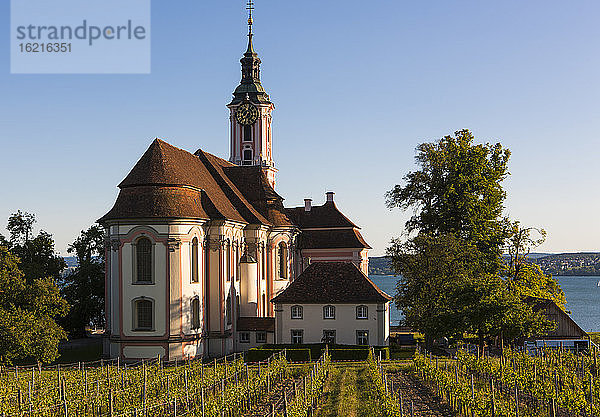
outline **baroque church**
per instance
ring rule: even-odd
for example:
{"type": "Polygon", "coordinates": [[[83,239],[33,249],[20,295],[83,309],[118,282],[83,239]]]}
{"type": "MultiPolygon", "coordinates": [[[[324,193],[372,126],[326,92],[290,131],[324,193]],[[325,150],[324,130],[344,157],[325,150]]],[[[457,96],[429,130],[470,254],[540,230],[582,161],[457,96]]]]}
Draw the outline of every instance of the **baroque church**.
{"type": "MultiPolygon", "coordinates": [[[[275,332],[275,315],[285,307],[293,310],[289,319],[297,319],[301,307],[294,304],[294,294],[303,293],[303,302],[310,302],[310,290],[322,294],[328,291],[318,289],[329,272],[311,268],[311,264],[326,262],[340,271],[335,285],[345,287],[356,307],[356,319],[367,319],[369,301],[378,333],[369,343],[368,330],[356,330],[357,343],[385,345],[389,331],[389,298],[367,279],[369,246],[362,237],[358,227],[339,210],[334,201],[334,192],[327,192],[323,205],[313,205],[309,198],[302,207],[284,207],[283,199],[275,190],[277,170],[273,158],[272,114],[274,106],[260,81],[260,60],[253,46],[252,21],[250,17],[248,47],[241,60],[242,77],[228,106],[230,113],[230,156],[228,161],[199,149],[193,154],[156,138],[119,186],[120,191],[112,209],[98,221],[106,228],[108,240],[106,262],[106,329],[103,352],[106,356],[136,359],[160,356],[169,359],[200,356],[214,357],[245,350],[260,343],[320,342],[300,335],[309,334],[308,329],[293,329],[277,339],[275,332]],[[292,288],[292,283],[308,269],[306,279],[292,288]],[[343,284],[349,266],[350,272],[352,285],[343,284]],[[270,302],[277,296],[285,305],[270,302]]],[[[345,302],[339,295],[330,287],[332,302],[345,302]]],[[[336,307],[320,299],[329,313],[336,307]]],[[[328,339],[336,330],[323,330],[328,339]]],[[[290,325],[278,323],[278,329],[287,329],[290,325]]],[[[287,320],[279,313],[280,322],[287,320]]]]}

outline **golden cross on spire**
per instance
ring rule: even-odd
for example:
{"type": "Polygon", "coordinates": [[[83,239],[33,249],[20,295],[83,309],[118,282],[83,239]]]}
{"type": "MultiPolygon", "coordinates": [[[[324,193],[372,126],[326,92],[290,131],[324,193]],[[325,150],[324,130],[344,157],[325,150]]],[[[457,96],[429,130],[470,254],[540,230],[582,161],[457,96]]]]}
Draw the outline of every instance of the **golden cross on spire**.
{"type": "Polygon", "coordinates": [[[249,35],[252,35],[252,30],[253,20],[252,15],[254,8],[254,1],[252,0],[248,0],[246,10],[247,8],[249,16],[248,21],[249,31],[249,35]]]}

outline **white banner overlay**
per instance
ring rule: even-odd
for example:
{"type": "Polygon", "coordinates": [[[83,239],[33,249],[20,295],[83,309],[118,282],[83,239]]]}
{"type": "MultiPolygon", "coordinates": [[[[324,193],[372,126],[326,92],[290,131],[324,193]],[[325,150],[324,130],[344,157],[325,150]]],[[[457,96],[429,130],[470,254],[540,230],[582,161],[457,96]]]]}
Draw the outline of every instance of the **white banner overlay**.
{"type": "Polygon", "coordinates": [[[151,69],[150,10],[150,0],[11,0],[11,74],[149,74],[151,69]]]}

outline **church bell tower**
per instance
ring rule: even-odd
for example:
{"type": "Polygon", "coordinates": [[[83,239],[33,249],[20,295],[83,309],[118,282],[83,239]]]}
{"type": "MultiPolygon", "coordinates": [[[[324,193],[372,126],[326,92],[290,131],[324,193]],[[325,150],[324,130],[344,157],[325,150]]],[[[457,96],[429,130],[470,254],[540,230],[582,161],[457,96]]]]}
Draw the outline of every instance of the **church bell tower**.
{"type": "Polygon", "coordinates": [[[249,0],[247,7],[249,12],[248,25],[248,48],[241,59],[242,75],[241,81],[233,94],[233,99],[227,106],[230,110],[230,162],[238,165],[261,166],[271,186],[275,188],[275,175],[277,170],[274,166],[272,155],[272,113],[274,106],[260,81],[260,65],[261,61],[254,49],[252,27],[253,23],[252,12],[254,8],[253,0],[249,0]]]}

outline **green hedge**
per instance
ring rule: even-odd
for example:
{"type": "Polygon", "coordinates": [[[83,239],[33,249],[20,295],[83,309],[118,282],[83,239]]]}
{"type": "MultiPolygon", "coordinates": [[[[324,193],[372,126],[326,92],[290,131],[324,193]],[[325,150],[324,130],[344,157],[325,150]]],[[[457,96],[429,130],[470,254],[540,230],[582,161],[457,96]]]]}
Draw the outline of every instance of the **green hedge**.
{"type": "Polygon", "coordinates": [[[281,349],[251,349],[244,354],[244,358],[245,362],[257,362],[266,360],[275,353],[279,352],[281,349]]]}
{"type": "MultiPolygon", "coordinates": [[[[286,352],[286,359],[291,362],[309,362],[312,360],[311,349],[293,349],[287,348],[285,352],[286,352]]],[[[318,360],[318,357],[314,358],[318,360]]]]}
{"type": "MultiPolygon", "coordinates": [[[[254,348],[246,352],[244,356],[245,362],[254,362],[265,361],[275,353],[277,353],[283,350],[283,348],[269,348],[265,349],[261,348],[254,348]]],[[[309,348],[286,348],[286,359],[291,362],[311,362],[313,357],[309,348]]],[[[319,355],[314,359],[318,359],[319,355]]]]}
{"type": "MultiPolygon", "coordinates": [[[[255,362],[265,360],[274,353],[279,352],[286,348],[286,358],[292,362],[302,362],[315,360],[319,358],[325,348],[325,344],[282,344],[278,345],[272,344],[266,345],[266,344],[249,350],[245,355],[245,362],[255,362]]],[[[329,349],[333,360],[352,360],[361,361],[367,359],[370,347],[366,346],[329,344],[329,349]]],[[[379,357],[380,351],[382,359],[387,360],[394,357],[401,358],[411,357],[414,353],[414,349],[409,352],[403,349],[400,353],[391,352],[389,347],[374,347],[376,357],[379,357]]]]}
{"type": "Polygon", "coordinates": [[[398,360],[409,359],[413,357],[416,349],[417,348],[411,347],[407,348],[395,348],[389,349],[389,359],[394,360],[398,360]]]}
{"type": "Polygon", "coordinates": [[[331,360],[336,361],[362,361],[367,359],[369,350],[367,349],[332,349],[329,351],[331,355],[331,360]]]}

